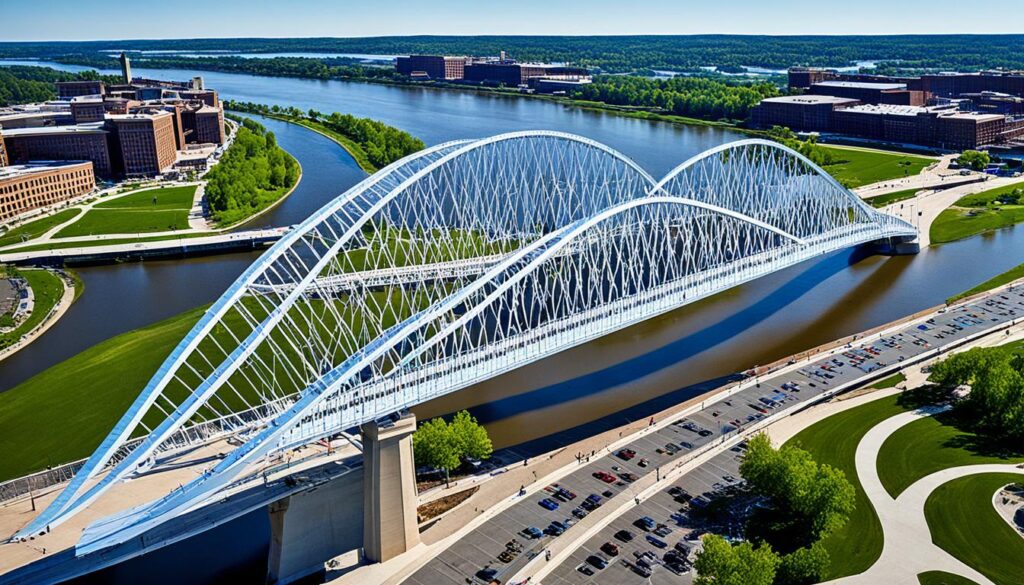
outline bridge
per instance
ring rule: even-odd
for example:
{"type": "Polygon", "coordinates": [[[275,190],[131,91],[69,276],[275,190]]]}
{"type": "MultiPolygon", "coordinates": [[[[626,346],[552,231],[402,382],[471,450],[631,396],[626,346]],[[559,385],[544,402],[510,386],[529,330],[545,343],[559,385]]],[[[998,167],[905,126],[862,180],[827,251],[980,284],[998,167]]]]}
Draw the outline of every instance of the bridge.
{"type": "MultiPolygon", "coordinates": [[[[361,429],[367,471],[375,490],[386,484],[388,448],[406,464],[409,447],[382,443],[412,430],[386,419],[408,408],[784,268],[852,246],[875,243],[892,252],[918,236],[912,225],[873,209],[800,154],[777,143],[753,139],[726,144],[689,159],[658,181],[624,155],[596,142],[564,133],[536,131],[445,143],[404,158],[362,181],[283,236],[234,282],[178,344],[127,411],[59,496],[13,539],[43,535],[88,506],[113,485],[156,469],[181,452],[230,435],[234,447],[190,482],[149,503],[92,525],[75,548],[81,556],[121,544],[218,498],[224,490],[259,477],[261,462],[300,446],[361,429]]],[[[374,513],[392,513],[377,499],[374,513]]]]}

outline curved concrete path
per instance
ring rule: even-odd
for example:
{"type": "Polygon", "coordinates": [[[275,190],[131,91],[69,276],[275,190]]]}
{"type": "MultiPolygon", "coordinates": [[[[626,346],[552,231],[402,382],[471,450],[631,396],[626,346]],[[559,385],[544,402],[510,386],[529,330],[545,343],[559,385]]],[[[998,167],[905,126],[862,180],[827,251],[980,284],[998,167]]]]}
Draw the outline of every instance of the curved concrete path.
{"type": "Polygon", "coordinates": [[[886,491],[878,475],[877,458],[883,443],[894,432],[907,424],[942,411],[942,408],[927,408],[894,416],[873,427],[862,439],[858,446],[855,459],[858,476],[867,495],[871,501],[883,527],[884,541],[881,557],[866,572],[829,582],[844,585],[865,584],[919,585],[917,575],[928,571],[939,570],[969,578],[980,585],[993,585],[991,580],[934,544],[925,518],[924,505],[929,495],[938,487],[956,478],[983,473],[1016,473],[1024,476],[1024,470],[1013,464],[982,464],[957,467],[938,471],[919,480],[906,489],[895,500],[886,491]]]}

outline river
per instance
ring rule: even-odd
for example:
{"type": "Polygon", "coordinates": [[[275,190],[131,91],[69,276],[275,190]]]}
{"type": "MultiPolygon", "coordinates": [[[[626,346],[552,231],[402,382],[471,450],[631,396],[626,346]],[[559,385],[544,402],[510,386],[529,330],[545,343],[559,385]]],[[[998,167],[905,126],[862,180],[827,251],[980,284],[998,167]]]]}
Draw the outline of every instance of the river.
{"type": "MultiPolygon", "coordinates": [[[[497,447],[548,437],[554,432],[581,433],[642,416],[700,391],[728,375],[931,306],[1024,261],[1024,227],[928,249],[914,257],[877,257],[848,251],[811,261],[759,280],[417,408],[420,418],[469,407],[488,427],[497,447]]],[[[743,135],[723,129],[656,123],[561,106],[545,101],[482,94],[332,81],[315,81],[206,72],[137,70],[139,76],[179,79],[200,75],[225,98],[375,117],[419,136],[427,143],[527,129],[549,129],[575,133],[603,142],[634,158],[657,177],[690,156],[743,135]]],[[[256,256],[252,254],[234,254],[180,261],[150,262],[79,269],[87,291],[52,329],[28,347],[0,364],[0,391],[11,388],[32,375],[112,335],[143,326],[215,299],[256,256]]],[[[272,120],[262,120],[304,167],[300,186],[285,202],[257,221],[258,225],[290,225],[299,221],[365,176],[346,153],[328,140],[308,130],[272,120]]]]}

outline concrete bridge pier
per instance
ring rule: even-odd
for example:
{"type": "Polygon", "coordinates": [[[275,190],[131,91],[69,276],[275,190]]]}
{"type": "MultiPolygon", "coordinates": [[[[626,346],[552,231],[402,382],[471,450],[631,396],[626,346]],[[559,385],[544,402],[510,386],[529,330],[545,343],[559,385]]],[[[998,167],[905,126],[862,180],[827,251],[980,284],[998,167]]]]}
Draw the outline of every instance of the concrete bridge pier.
{"type": "Polygon", "coordinates": [[[363,541],[364,557],[371,562],[383,562],[407,551],[420,543],[417,519],[417,495],[412,443],[412,434],[416,429],[416,419],[412,413],[403,413],[397,420],[385,419],[364,424],[361,428],[364,466],[363,483],[363,541]]]}
{"type": "Polygon", "coordinates": [[[914,255],[920,253],[920,240],[916,237],[891,237],[878,240],[866,244],[866,246],[872,253],[880,255],[896,256],[901,255],[914,255]]]}

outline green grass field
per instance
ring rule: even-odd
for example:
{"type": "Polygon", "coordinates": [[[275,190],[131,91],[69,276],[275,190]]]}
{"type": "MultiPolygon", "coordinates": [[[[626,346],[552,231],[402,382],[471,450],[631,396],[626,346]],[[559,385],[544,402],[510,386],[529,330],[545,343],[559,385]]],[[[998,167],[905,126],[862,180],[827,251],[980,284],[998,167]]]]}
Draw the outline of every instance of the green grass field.
{"type": "Polygon", "coordinates": [[[143,190],[109,200],[105,200],[95,205],[93,209],[135,209],[146,210],[191,209],[197,187],[193,185],[143,190]]]}
{"type": "Polygon", "coordinates": [[[867,184],[919,174],[922,169],[935,162],[935,159],[900,153],[822,146],[832,154],[835,162],[823,168],[849,188],[855,188],[867,184]]]}
{"type": "Polygon", "coordinates": [[[951,481],[936,489],[929,497],[925,505],[925,515],[935,544],[983,574],[998,585],[1020,585],[1024,571],[1024,540],[998,515],[992,504],[992,499],[997,490],[1007,484],[1024,482],[1024,476],[1010,473],[996,473],[968,476],[951,481]]]}
{"type": "Polygon", "coordinates": [[[1024,277],[1024,263],[990,279],[964,292],[947,299],[947,303],[952,303],[959,299],[990,290],[1024,277]]]}
{"type": "Polygon", "coordinates": [[[81,213],[81,209],[73,208],[61,211],[51,216],[32,221],[10,230],[0,236],[0,247],[15,244],[29,239],[36,238],[56,226],[70,220],[81,213]]]}
{"type": "Polygon", "coordinates": [[[911,422],[890,435],[883,444],[878,456],[879,477],[889,494],[894,498],[916,481],[930,474],[943,469],[965,465],[995,463],[1012,463],[1024,461],[1024,446],[1014,451],[1011,445],[988,445],[973,433],[957,429],[955,417],[947,413],[911,422]]]}
{"type": "Polygon", "coordinates": [[[881,208],[894,203],[911,199],[922,189],[912,189],[904,190],[873,197],[865,200],[867,203],[876,208],[881,208]]]}
{"type": "Polygon", "coordinates": [[[973,581],[961,576],[941,571],[927,571],[929,572],[918,574],[918,580],[921,585],[978,585],[973,581]]]}
{"type": "Polygon", "coordinates": [[[189,230],[188,210],[156,210],[152,211],[132,210],[94,210],[88,212],[78,220],[57,232],[54,237],[59,238],[94,235],[146,233],[182,230],[189,230]]]}
{"type": "Polygon", "coordinates": [[[854,457],[857,445],[865,433],[877,424],[890,417],[905,411],[899,402],[899,394],[876,400],[843,412],[835,414],[805,429],[792,438],[786,444],[796,444],[807,450],[817,462],[831,465],[843,471],[856,489],[856,508],[845,526],[824,539],[822,543],[830,554],[831,562],[825,579],[833,579],[859,573],[870,567],[881,554],[883,543],[882,527],[874,510],[857,477],[854,457]]]}
{"type": "Polygon", "coordinates": [[[148,233],[189,229],[188,216],[197,186],[189,186],[142,190],[113,200],[99,202],[83,216],[56,233],[55,238],[95,235],[148,233]]]}
{"type": "Polygon", "coordinates": [[[1024,220],[1024,205],[1002,205],[996,199],[1024,186],[1024,182],[1010,185],[966,196],[957,201],[951,208],[944,210],[932,224],[930,230],[930,238],[933,243],[945,243],[1012,226],[1024,220]]]}
{"type": "Polygon", "coordinates": [[[25,334],[38,325],[58,302],[64,293],[64,284],[58,275],[46,270],[37,270],[23,269],[18,272],[26,279],[33,292],[35,305],[29,317],[14,330],[0,335],[0,348],[8,347],[16,342],[25,334]]]}

